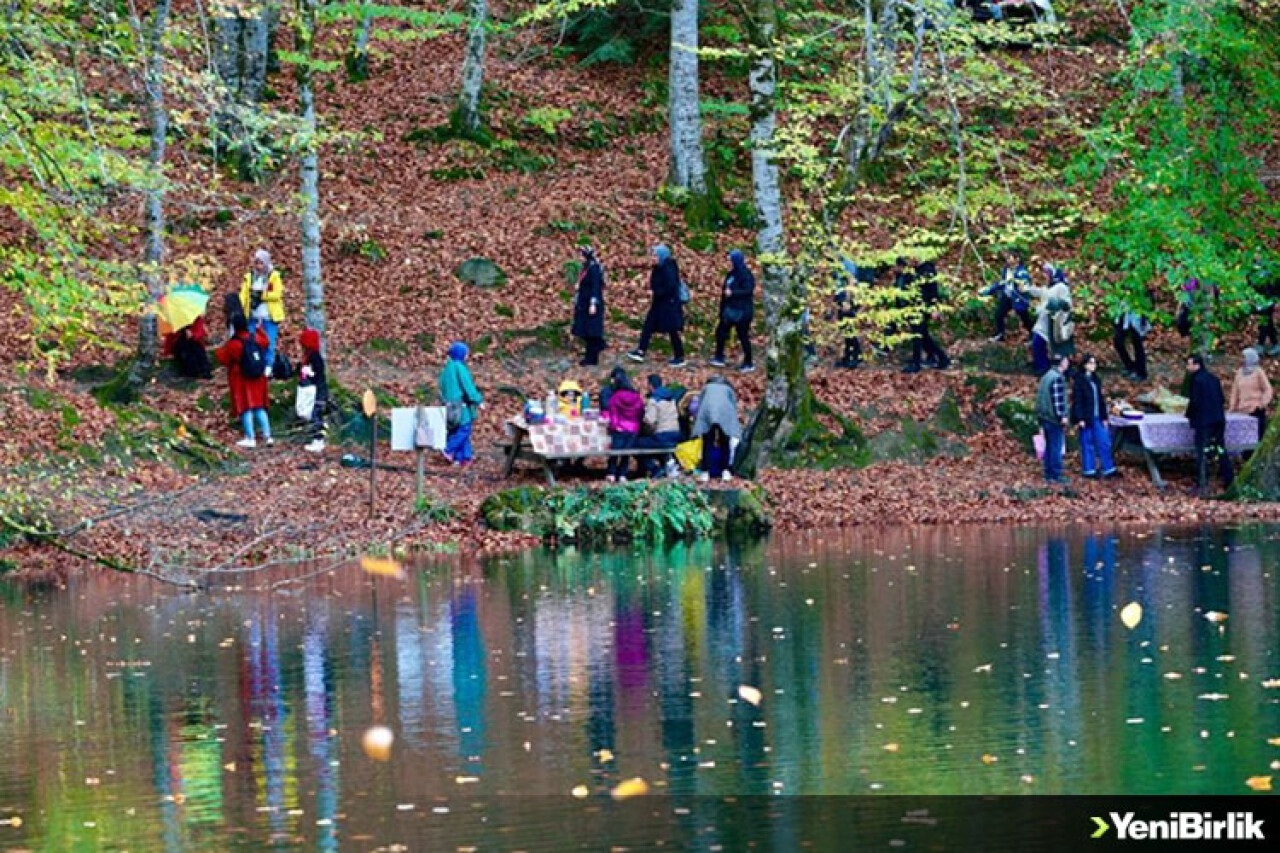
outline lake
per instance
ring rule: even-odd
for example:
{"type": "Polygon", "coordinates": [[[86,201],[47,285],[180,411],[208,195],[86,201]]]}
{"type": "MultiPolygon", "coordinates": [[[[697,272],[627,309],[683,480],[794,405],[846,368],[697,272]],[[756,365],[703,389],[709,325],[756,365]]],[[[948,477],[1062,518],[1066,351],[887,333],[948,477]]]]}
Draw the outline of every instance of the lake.
{"type": "Polygon", "coordinates": [[[744,817],[808,795],[1251,793],[1245,782],[1280,766],[1280,664],[1277,658],[1280,527],[1164,529],[908,528],[781,538],[740,547],[698,542],[650,552],[537,552],[486,561],[450,560],[413,569],[406,580],[368,577],[357,567],[269,590],[252,574],[199,595],[120,575],[78,576],[63,590],[8,581],[0,586],[0,744],[0,847],[54,849],[555,849],[647,828],[690,847],[733,849],[744,817]],[[395,734],[388,761],[367,756],[361,738],[375,724],[395,734]],[[648,794],[618,805],[608,792],[635,776],[645,780],[648,794]],[[1132,601],[1144,612],[1131,630],[1118,613],[1132,601]]]}

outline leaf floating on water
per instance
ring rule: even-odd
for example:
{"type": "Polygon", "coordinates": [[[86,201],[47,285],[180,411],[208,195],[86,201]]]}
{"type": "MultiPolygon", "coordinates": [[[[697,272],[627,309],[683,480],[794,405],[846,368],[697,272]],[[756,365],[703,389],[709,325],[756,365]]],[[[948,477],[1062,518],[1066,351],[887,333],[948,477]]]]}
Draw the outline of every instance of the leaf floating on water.
{"type": "Polygon", "coordinates": [[[757,708],[762,700],[763,696],[761,691],[754,687],[746,685],[740,685],[737,690],[737,694],[739,698],[757,708]]]}
{"type": "Polygon", "coordinates": [[[23,819],[18,814],[5,819],[0,819],[0,825],[7,825],[16,828],[20,828],[23,824],[23,819]]]}
{"type": "Polygon", "coordinates": [[[596,755],[599,761],[602,763],[613,761],[614,755],[609,749],[604,748],[597,751],[596,755]]]}
{"type": "Polygon", "coordinates": [[[1266,742],[1270,745],[1280,747],[1280,737],[1275,737],[1273,738],[1268,738],[1266,742]]]}
{"type": "Polygon", "coordinates": [[[1141,621],[1143,616],[1143,608],[1137,601],[1128,603],[1121,611],[1120,618],[1125,627],[1131,630],[1135,628],[1141,621]]]}
{"type": "Polygon", "coordinates": [[[1220,623],[1225,622],[1229,617],[1228,613],[1217,611],[1209,611],[1204,614],[1205,619],[1212,623],[1220,623]]]}
{"type": "Polygon", "coordinates": [[[1246,779],[1245,784],[1251,789],[1255,791],[1272,791],[1272,776],[1254,776],[1246,779]]]}
{"type": "Polygon", "coordinates": [[[235,772],[237,768],[237,764],[233,761],[234,762],[229,762],[223,765],[223,769],[229,772],[235,772]]]}
{"type": "Polygon", "coordinates": [[[986,673],[990,673],[992,670],[992,666],[991,662],[986,664],[980,665],[974,668],[973,672],[976,673],[982,672],[986,673]]]}
{"type": "Polygon", "coordinates": [[[360,562],[361,568],[367,573],[372,575],[393,577],[399,579],[403,579],[405,574],[399,562],[393,559],[368,557],[363,557],[360,562]]]}
{"type": "Polygon", "coordinates": [[[1275,678],[1273,679],[1266,679],[1261,682],[1261,686],[1265,689],[1280,689],[1280,678],[1275,678]]]}
{"type": "Polygon", "coordinates": [[[362,740],[363,750],[370,759],[378,761],[386,761],[390,758],[391,748],[394,742],[394,734],[390,729],[384,726],[373,726],[364,733],[362,740]]]}
{"type": "Polygon", "coordinates": [[[999,759],[997,756],[990,754],[984,754],[981,756],[981,760],[984,765],[991,765],[997,763],[999,759]]]}
{"type": "Polygon", "coordinates": [[[1035,777],[1030,774],[1025,774],[1020,777],[1020,781],[1024,784],[1033,784],[1035,781],[1035,777]]]}
{"type": "Polygon", "coordinates": [[[883,746],[883,750],[893,753],[897,753],[899,750],[899,744],[895,742],[891,742],[883,746]]]}
{"type": "Polygon", "coordinates": [[[571,791],[571,795],[576,798],[581,799],[588,797],[589,793],[587,786],[581,784],[574,787],[571,791]]]}
{"type": "Polygon", "coordinates": [[[620,783],[612,789],[611,796],[616,800],[623,800],[647,794],[649,789],[648,783],[643,779],[639,777],[634,777],[620,783]]]}
{"type": "Polygon", "coordinates": [[[1209,701],[1221,701],[1229,698],[1229,694],[1213,693],[1207,693],[1197,696],[1197,699],[1209,701]]]}
{"type": "Polygon", "coordinates": [[[1181,673],[1172,671],[1163,674],[1163,677],[1168,680],[1179,680],[1183,677],[1181,673]]]}
{"type": "Polygon", "coordinates": [[[479,777],[475,776],[466,776],[460,775],[455,777],[455,783],[459,785],[470,784],[474,784],[480,781],[479,777]]]}

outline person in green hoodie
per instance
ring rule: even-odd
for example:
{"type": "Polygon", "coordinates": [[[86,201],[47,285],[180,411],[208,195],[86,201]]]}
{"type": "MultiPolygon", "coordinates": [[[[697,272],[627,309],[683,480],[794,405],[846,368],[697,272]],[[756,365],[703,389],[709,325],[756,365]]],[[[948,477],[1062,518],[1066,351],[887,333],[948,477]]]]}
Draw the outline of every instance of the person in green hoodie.
{"type": "Polygon", "coordinates": [[[483,404],[483,398],[475,384],[466,362],[469,355],[469,348],[463,342],[455,342],[450,346],[448,359],[439,377],[439,393],[442,401],[450,411],[448,433],[444,455],[454,466],[463,466],[471,464],[473,460],[471,433],[476,414],[483,404]]]}

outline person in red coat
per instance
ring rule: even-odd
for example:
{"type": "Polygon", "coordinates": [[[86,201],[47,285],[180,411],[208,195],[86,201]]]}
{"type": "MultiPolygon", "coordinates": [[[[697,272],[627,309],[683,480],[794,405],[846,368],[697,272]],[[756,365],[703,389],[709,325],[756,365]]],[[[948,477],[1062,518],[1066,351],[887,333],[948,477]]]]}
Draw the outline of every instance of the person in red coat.
{"type": "Polygon", "coordinates": [[[236,443],[242,448],[256,448],[255,423],[268,446],[273,443],[267,411],[269,401],[268,386],[263,359],[269,343],[266,335],[260,328],[255,331],[252,339],[256,347],[258,364],[249,371],[250,375],[246,375],[245,358],[246,343],[251,340],[247,322],[241,314],[233,318],[233,337],[217,350],[217,359],[227,368],[231,407],[234,414],[240,418],[246,437],[236,443]]]}

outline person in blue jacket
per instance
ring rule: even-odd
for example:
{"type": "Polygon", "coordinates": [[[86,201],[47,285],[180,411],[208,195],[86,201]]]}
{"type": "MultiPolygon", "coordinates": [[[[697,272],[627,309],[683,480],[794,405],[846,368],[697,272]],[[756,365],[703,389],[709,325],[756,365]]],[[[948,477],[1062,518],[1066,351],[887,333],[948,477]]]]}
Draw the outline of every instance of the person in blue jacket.
{"type": "Polygon", "coordinates": [[[995,320],[995,334],[989,341],[998,342],[1005,340],[1007,315],[1012,311],[1017,314],[1023,325],[1029,333],[1033,324],[1030,312],[1030,300],[1026,292],[1031,284],[1030,275],[1024,263],[1022,253],[1017,250],[1011,250],[1007,253],[1006,264],[999,279],[980,292],[980,296],[997,296],[995,320]]]}

